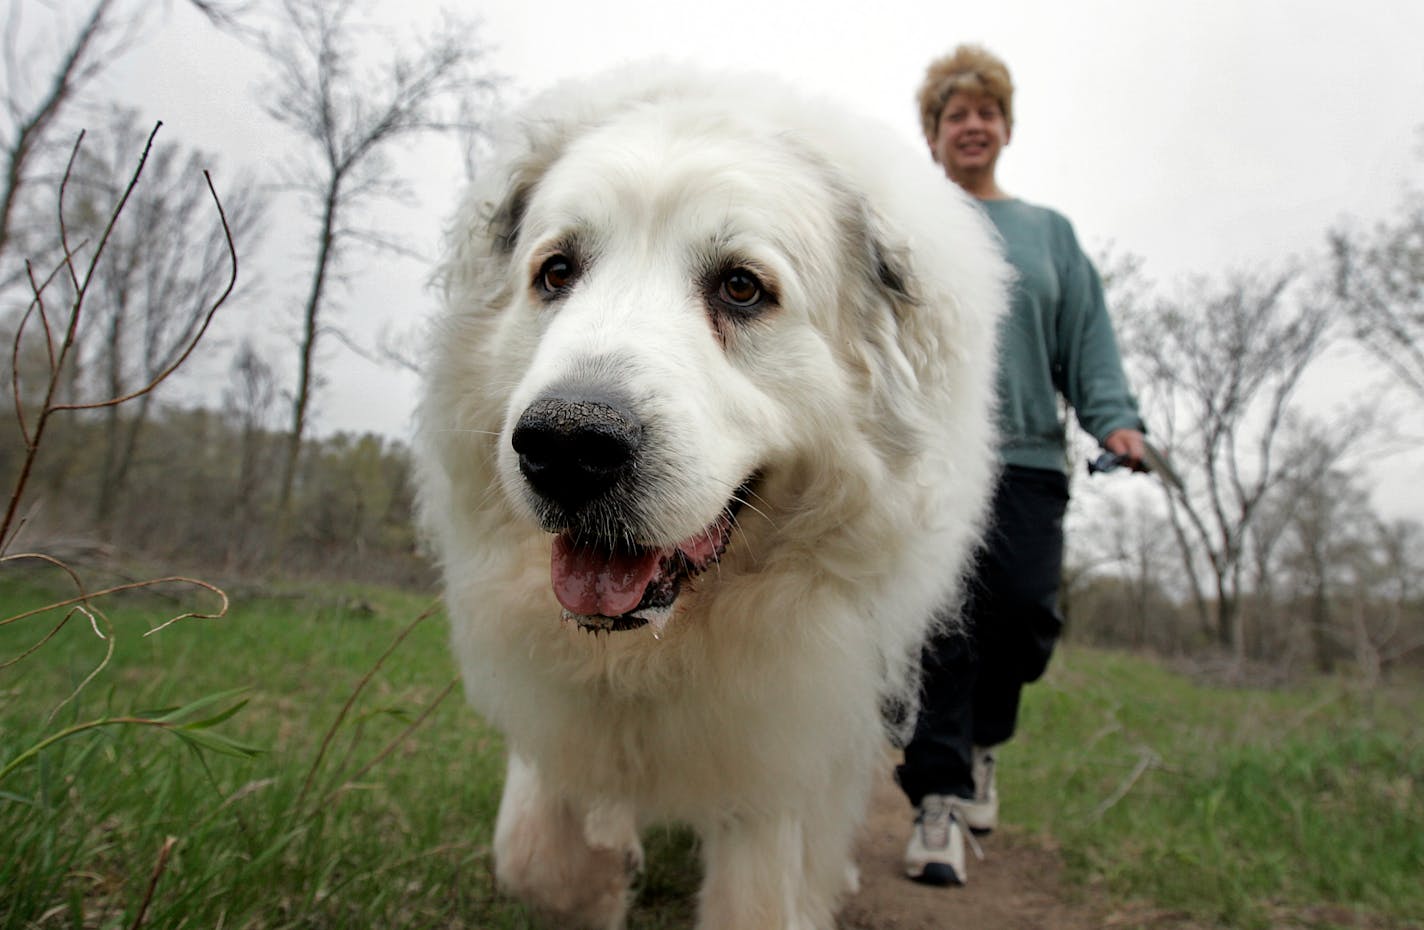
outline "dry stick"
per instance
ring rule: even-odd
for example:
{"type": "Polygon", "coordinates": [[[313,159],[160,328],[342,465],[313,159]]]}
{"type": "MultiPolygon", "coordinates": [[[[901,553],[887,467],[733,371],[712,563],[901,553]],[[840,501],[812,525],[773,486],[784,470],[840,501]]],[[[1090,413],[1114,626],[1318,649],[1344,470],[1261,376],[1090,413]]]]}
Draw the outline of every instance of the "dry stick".
{"type": "Polygon", "coordinates": [[[96,268],[119,217],[138,183],[158,132],[162,125],[161,121],[155,125],[136,168],[97,244],[81,286],[75,269],[64,218],[63,202],[75,161],[84,137],[82,131],[71,153],[60,188],[59,218],[64,259],[62,267],[67,268],[76,291],[65,339],[55,362],[33,436],[27,442],[27,453],[4,519],[0,523],[0,553],[7,542],[21,496],[31,474],[45,426],[53,413],[62,410],[83,410],[114,406],[152,392],[189,358],[208,329],[216,313],[234,291],[238,272],[238,259],[229,223],[208,171],[204,176],[218,212],[223,229],[231,263],[230,277],[225,288],[211,306],[202,324],[181,355],[146,385],[126,395],[88,404],[55,404],[54,399],[59,383],[59,372],[63,367],[74,344],[86,293],[96,268]]]}
{"type": "Polygon", "coordinates": [[[160,878],[166,867],[168,859],[172,849],[179,840],[173,836],[167,836],[159,853],[158,859],[150,879],[144,898],[132,924],[129,930],[138,930],[145,917],[160,878]]]}
{"type": "Polygon", "coordinates": [[[36,652],[54,637],[65,626],[75,613],[82,612],[80,608],[76,607],[66,613],[64,617],[41,639],[23,652],[11,659],[0,662],[0,671],[17,664],[36,652]]]}
{"type": "MultiPolygon", "coordinates": [[[[0,627],[43,613],[76,605],[89,606],[89,601],[114,594],[137,590],[162,584],[179,583],[192,585],[204,589],[217,596],[221,602],[219,609],[213,613],[190,611],[172,617],[145,633],[150,635],[180,621],[188,619],[223,619],[230,606],[226,593],[213,584],[198,579],[182,576],[168,576],[136,582],[132,582],[90,592],[84,592],[77,596],[38,607],[1,619],[0,627]]],[[[0,559],[0,563],[23,558],[33,558],[53,562],[57,561],[36,553],[20,553],[0,559]]]]}
{"type": "MultiPolygon", "coordinates": [[[[25,559],[33,559],[47,563],[59,569],[68,575],[80,595],[60,604],[48,606],[12,617],[0,619],[0,627],[40,612],[72,606],[88,618],[97,636],[106,643],[105,655],[65,699],[53,708],[45,720],[47,724],[55,719],[60,711],[88,686],[109,664],[115,652],[115,640],[112,623],[103,611],[89,602],[90,596],[86,591],[82,580],[74,569],[59,559],[43,554],[24,553],[11,556],[0,555],[0,565],[10,561],[25,559]],[[108,636],[98,629],[98,622],[101,618],[108,632],[108,636]]],[[[57,627],[50,635],[59,632],[57,627]]]]}
{"type": "MultiPolygon", "coordinates": [[[[50,376],[33,435],[28,432],[24,419],[18,380],[18,359],[19,345],[23,332],[23,322],[15,337],[13,356],[16,362],[12,375],[15,391],[15,404],[22,434],[25,441],[26,453],[3,520],[0,524],[0,554],[8,546],[12,538],[11,527],[33,467],[48,419],[49,409],[59,382],[60,371],[64,358],[63,350],[58,360],[54,358],[47,320],[41,315],[45,323],[46,340],[50,355],[50,376]]],[[[42,293],[34,284],[33,275],[30,275],[31,287],[35,288],[35,302],[42,304],[42,293]]],[[[54,278],[52,274],[46,283],[54,278]]]]}
{"type": "Polygon", "coordinates": [[[205,170],[204,177],[219,214],[231,263],[229,280],[224,290],[210,307],[199,328],[178,358],[152,379],[148,384],[124,395],[90,403],[54,405],[53,410],[89,410],[115,406],[138,398],[153,391],[187,361],[205,334],[216,314],[230,296],[235,288],[238,271],[238,258],[227,217],[216,192],[209,172],[205,170]]]}
{"type": "Polygon", "coordinates": [[[57,376],[56,357],[54,351],[53,336],[44,306],[43,294],[63,267],[59,266],[52,270],[42,284],[35,281],[32,263],[26,260],[26,275],[35,296],[20,319],[11,347],[12,370],[11,375],[12,396],[21,435],[27,446],[31,443],[28,425],[25,419],[22,398],[20,373],[21,369],[20,354],[25,330],[32,315],[37,315],[43,331],[50,379],[57,376]]]}
{"type": "Polygon", "coordinates": [[[224,591],[202,580],[180,576],[173,576],[119,585],[93,592],[85,591],[82,581],[74,570],[59,559],[40,553],[19,553],[12,556],[0,556],[0,565],[10,561],[29,559],[45,562],[67,573],[80,593],[77,597],[49,604],[0,619],[0,627],[43,613],[67,607],[73,608],[41,641],[15,658],[0,664],[0,670],[17,663],[36,651],[58,633],[75,612],[83,613],[90,621],[96,635],[106,643],[105,655],[66,698],[53,708],[46,721],[53,721],[60,711],[79,695],[109,664],[115,652],[115,640],[113,623],[102,610],[90,602],[95,599],[117,593],[167,583],[182,583],[197,586],[217,595],[221,602],[216,614],[191,611],[176,615],[144,633],[149,636],[175,623],[188,619],[222,619],[229,609],[229,599],[224,591]],[[107,635],[97,627],[101,618],[107,631],[107,635]]]}
{"type": "Polygon", "coordinates": [[[434,613],[440,604],[437,599],[400,632],[374,664],[359,681],[326,733],[308,772],[296,803],[296,808],[300,809],[309,793],[317,773],[335,735],[349,713],[359,695],[393,652],[416,627],[434,613]]]}
{"type": "MultiPolygon", "coordinates": [[[[73,568],[55,557],[36,553],[22,553],[11,556],[0,556],[0,565],[13,561],[31,559],[47,563],[68,575],[75,588],[83,595],[87,596],[82,579],[73,568]]],[[[29,615],[34,612],[30,612],[24,615],[0,620],[0,627],[29,615]]],[[[76,602],[72,599],[65,604],[51,605],[41,610],[57,609],[62,606],[67,606],[76,602]]]]}
{"type": "Polygon", "coordinates": [[[13,665],[34,652],[57,633],[77,610],[88,618],[96,633],[106,644],[106,654],[71,693],[52,710],[47,719],[51,721],[108,666],[115,652],[113,625],[105,613],[91,602],[104,596],[166,583],[182,583],[202,588],[216,595],[221,601],[218,611],[214,613],[191,611],[174,616],[143,634],[148,636],[184,619],[222,619],[229,609],[229,598],[220,588],[199,579],[174,576],[124,584],[92,592],[87,592],[79,575],[63,561],[42,553],[20,553],[10,556],[0,556],[0,564],[25,559],[44,562],[68,574],[79,594],[66,600],[52,603],[0,619],[0,627],[43,613],[68,607],[74,608],[41,642],[14,659],[0,665],[0,669],[13,665]],[[101,618],[108,635],[97,628],[101,618]]]}
{"type": "MultiPolygon", "coordinates": [[[[11,559],[32,558],[46,561],[67,572],[80,592],[79,597],[0,620],[2,626],[39,613],[75,605],[95,622],[88,603],[92,598],[167,582],[178,582],[202,587],[222,599],[218,613],[187,612],[173,617],[143,634],[148,636],[184,619],[218,619],[226,615],[229,605],[226,593],[202,580],[183,577],[171,577],[119,586],[88,594],[77,575],[62,562],[41,554],[23,553],[7,558],[3,552],[13,538],[9,531],[38,450],[44,426],[50,415],[59,410],[115,406],[150,392],[174,373],[190,356],[206,332],[217,311],[231,295],[236,283],[238,260],[228,220],[209,173],[203,175],[221,220],[231,263],[231,273],[226,287],[210,308],[200,327],[179,357],[145,386],[129,394],[95,404],[75,405],[53,404],[53,398],[60,372],[72,343],[83,300],[82,290],[76,299],[65,344],[56,360],[48,319],[43,307],[43,291],[63,267],[69,266],[73,277],[72,256],[66,248],[65,262],[48,276],[43,284],[36,285],[31,269],[29,275],[35,299],[20,322],[12,349],[12,377],[17,417],[27,448],[26,460],[10,501],[4,523],[0,525],[0,563],[11,559]],[[44,330],[49,360],[50,380],[34,436],[30,436],[24,416],[18,379],[18,356],[25,323],[36,307],[44,330]]],[[[86,289],[108,235],[142,172],[161,121],[155,127],[132,179],[106,230],[85,278],[86,289]]],[[[72,615],[72,611],[38,645],[0,668],[19,662],[54,636],[72,615]]],[[[61,224],[63,192],[83,137],[82,132],[72,153],[61,190],[61,224]]],[[[95,673],[107,664],[107,656],[95,673]]]]}
{"type": "Polygon", "coordinates": [[[1094,821],[1098,820],[1110,809],[1122,800],[1140,778],[1147,770],[1160,762],[1160,757],[1150,749],[1145,749],[1141,751],[1138,763],[1130,774],[1109,797],[1096,807],[1090,819],[1094,821]]]}
{"type": "Polygon", "coordinates": [[[456,675],[447,685],[421,712],[404,730],[393,739],[379,752],[363,766],[347,778],[342,779],[342,784],[329,792],[323,800],[324,804],[343,788],[358,780],[388,756],[425,721],[428,717],[450,694],[460,682],[460,676],[456,675]]]}
{"type": "Polygon", "coordinates": [[[69,242],[67,225],[64,218],[64,200],[85,133],[80,132],[73,147],[60,184],[58,203],[58,218],[63,259],[61,267],[67,270],[75,293],[63,342],[48,383],[33,437],[27,442],[27,452],[4,518],[0,523],[0,546],[7,540],[19,501],[33,468],[45,427],[53,410],[55,397],[60,381],[59,375],[76,340],[78,327],[88,286],[114,227],[142,173],[161,122],[155,126],[135,171],[101,236],[81,284],[74,263],[74,255],[69,242]]]}
{"type": "Polygon", "coordinates": [[[89,686],[111,662],[116,650],[116,639],[112,622],[102,610],[87,605],[78,608],[88,617],[96,633],[105,643],[105,654],[98,664],[82,679],[70,693],[50,711],[46,718],[46,726],[53,722],[64,708],[89,686]],[[108,632],[107,636],[99,631],[96,618],[102,619],[108,632]]]}

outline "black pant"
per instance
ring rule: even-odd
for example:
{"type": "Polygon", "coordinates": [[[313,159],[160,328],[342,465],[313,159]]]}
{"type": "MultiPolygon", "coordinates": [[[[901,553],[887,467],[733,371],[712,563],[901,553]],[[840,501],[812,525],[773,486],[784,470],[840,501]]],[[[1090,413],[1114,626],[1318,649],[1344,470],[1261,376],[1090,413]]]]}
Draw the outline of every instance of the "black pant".
{"type": "Polygon", "coordinates": [[[1067,477],[1059,471],[1007,466],[996,489],[990,525],[966,590],[964,628],[940,634],[925,645],[923,661],[923,692],[914,734],[906,749],[896,777],[912,804],[918,805],[926,793],[973,797],[971,768],[972,748],[993,746],[1008,740],[1014,732],[1022,686],[1042,676],[1064,622],[1056,606],[1063,555],[1063,518],[1068,500],[1067,477]]]}

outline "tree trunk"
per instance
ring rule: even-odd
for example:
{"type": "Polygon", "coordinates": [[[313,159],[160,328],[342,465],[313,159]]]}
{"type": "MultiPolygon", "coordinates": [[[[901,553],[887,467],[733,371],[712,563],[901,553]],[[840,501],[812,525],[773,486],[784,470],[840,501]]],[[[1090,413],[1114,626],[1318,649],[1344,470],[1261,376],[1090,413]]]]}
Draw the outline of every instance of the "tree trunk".
{"type": "Polygon", "coordinates": [[[1312,593],[1311,616],[1311,630],[1317,669],[1323,673],[1330,674],[1334,669],[1333,646],[1329,632],[1330,618],[1328,587],[1325,576],[1325,567],[1319,559],[1313,559],[1312,569],[1316,575],[1312,593]]]}
{"type": "Polygon", "coordinates": [[[332,259],[341,180],[340,174],[334,174],[324,205],[317,260],[312,285],[304,311],[303,331],[300,344],[298,381],[293,402],[293,414],[287,442],[278,502],[278,518],[281,537],[285,540],[290,524],[291,499],[311,397],[315,349],[318,333],[319,316],[329,265],[332,259]]]}

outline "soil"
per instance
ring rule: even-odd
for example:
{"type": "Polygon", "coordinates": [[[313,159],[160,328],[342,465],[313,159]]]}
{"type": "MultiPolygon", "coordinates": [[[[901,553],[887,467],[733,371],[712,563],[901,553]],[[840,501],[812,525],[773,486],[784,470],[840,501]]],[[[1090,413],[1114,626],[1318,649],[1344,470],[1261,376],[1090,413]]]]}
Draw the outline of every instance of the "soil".
{"type": "Polygon", "coordinates": [[[1083,930],[1095,930],[1115,923],[1104,901],[1090,889],[1066,889],[1061,859],[1048,843],[1005,826],[979,840],[985,857],[980,861],[969,851],[966,885],[958,887],[933,887],[913,883],[903,876],[902,858],[913,814],[887,768],[877,785],[858,851],[862,890],[846,904],[839,921],[840,930],[1083,930]]]}

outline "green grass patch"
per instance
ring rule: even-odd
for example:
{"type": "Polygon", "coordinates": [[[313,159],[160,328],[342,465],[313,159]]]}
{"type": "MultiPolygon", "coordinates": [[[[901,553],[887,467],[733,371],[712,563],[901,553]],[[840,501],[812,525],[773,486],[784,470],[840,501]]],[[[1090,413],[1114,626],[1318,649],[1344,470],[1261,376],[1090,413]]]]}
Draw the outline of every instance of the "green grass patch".
{"type": "MultiPolygon", "coordinates": [[[[85,616],[74,616],[30,657],[0,670],[0,770],[64,729],[122,716],[150,722],[96,726],[55,741],[0,780],[0,927],[331,928],[343,927],[524,928],[539,926],[522,908],[494,893],[489,846],[503,767],[502,741],[467,709],[458,690],[442,614],[418,623],[383,661],[392,643],[429,605],[429,599],[377,589],[321,587],[236,599],[224,620],[186,620],[145,638],[143,632],[170,615],[210,605],[205,594],[123,595],[105,605],[114,630],[112,662],[71,699],[108,650],[85,616]]],[[[1106,885],[1115,896],[1190,916],[1200,924],[1245,928],[1338,926],[1319,914],[1349,914],[1369,928],[1418,926],[1424,906],[1424,688],[1400,686],[1366,692],[1332,680],[1290,691],[1207,687],[1143,659],[1066,648],[1043,682],[1027,689],[1019,736],[1000,753],[1005,821],[1053,837],[1080,887],[1106,885]]],[[[689,927],[699,878],[694,838],[684,830],[657,829],[646,837],[649,863],[629,925],[634,930],[689,927]]],[[[41,603],[54,593],[10,570],[0,576],[0,618],[41,603]]],[[[0,626],[0,663],[36,645],[62,614],[0,626]]]]}
{"type": "Polygon", "coordinates": [[[1005,819],[1054,836],[1081,882],[1106,881],[1114,893],[1230,927],[1279,927],[1289,916],[1329,911],[1398,926],[1416,926],[1424,912],[1424,693],[1417,685],[1365,690],[1335,679],[1281,690],[1210,687],[1136,658],[1070,648],[1059,656],[1047,680],[1027,690],[1019,736],[1000,753],[1005,819]]]}
{"type": "MultiPolygon", "coordinates": [[[[151,724],[115,723],[81,730],[32,755],[0,782],[0,928],[132,927],[140,918],[142,927],[421,927],[522,928],[538,926],[522,908],[494,893],[489,847],[503,768],[502,742],[466,708],[455,679],[443,614],[419,622],[389,655],[333,730],[353,692],[404,629],[430,605],[427,599],[380,590],[324,588],[235,600],[227,618],[183,621],[145,638],[144,631],[191,606],[208,607],[212,598],[189,592],[180,603],[138,593],[111,599],[103,606],[113,628],[114,658],[102,672],[67,702],[103,658],[109,644],[78,614],[29,658],[0,670],[0,768],[64,730],[114,718],[157,718],[201,699],[219,696],[177,720],[207,725],[185,732],[151,724]],[[149,896],[160,857],[164,864],[149,896]]],[[[631,926],[647,930],[686,924],[696,872],[695,853],[686,834],[662,831],[648,838],[661,863],[644,881],[644,900],[631,926]]],[[[0,627],[0,663],[31,649],[64,615],[60,612],[0,627]]],[[[0,619],[45,602],[58,593],[9,574],[0,577],[0,619]]]]}

